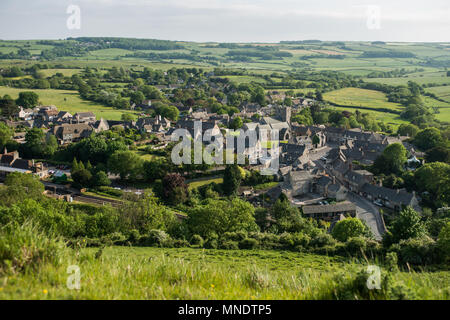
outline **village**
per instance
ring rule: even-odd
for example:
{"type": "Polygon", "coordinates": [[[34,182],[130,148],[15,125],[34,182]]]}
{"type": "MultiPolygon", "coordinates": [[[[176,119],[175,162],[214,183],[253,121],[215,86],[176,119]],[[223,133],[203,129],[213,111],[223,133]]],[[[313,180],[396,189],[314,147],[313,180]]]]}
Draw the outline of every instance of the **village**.
{"type": "MultiPolygon", "coordinates": [[[[15,121],[5,120],[8,126],[15,128],[14,140],[19,143],[25,143],[26,128],[40,128],[48,135],[55,136],[59,146],[66,146],[88,137],[92,134],[116,128],[133,129],[140,133],[155,134],[161,149],[169,143],[174,129],[187,129],[194,138],[194,123],[201,121],[203,133],[208,130],[226,133],[234,119],[245,119],[241,128],[245,131],[255,131],[259,137],[262,131],[269,135],[273,129],[280,135],[275,154],[271,146],[263,146],[260,141],[252,145],[246,144],[244,154],[248,157],[253,156],[261,161],[251,167],[255,170],[261,170],[269,164],[261,159],[263,149],[273,156],[279,157],[279,169],[276,173],[278,185],[266,192],[271,198],[276,199],[283,193],[287,196],[293,206],[300,207],[306,217],[328,221],[333,224],[347,216],[358,217],[366,222],[376,238],[380,240],[386,229],[380,209],[387,211],[397,211],[406,205],[420,211],[418,196],[403,189],[390,189],[382,186],[365,167],[370,166],[386,147],[393,143],[402,143],[412,157],[407,162],[413,166],[420,162],[417,158],[424,155],[407,142],[408,136],[389,136],[356,128],[346,129],[321,125],[306,126],[291,122],[292,114],[317,102],[312,99],[294,99],[292,106],[286,106],[274,103],[263,107],[255,103],[242,103],[239,112],[232,115],[212,113],[205,109],[196,110],[179,103],[173,105],[180,111],[180,118],[175,122],[159,115],[150,116],[153,102],[147,99],[140,105],[133,107],[144,111],[136,121],[124,121],[97,119],[93,112],[79,112],[73,115],[54,106],[38,106],[32,109],[20,107],[15,121]]],[[[46,169],[43,163],[20,159],[17,151],[9,152],[5,149],[1,157],[0,174],[3,176],[11,172],[33,173],[43,179],[53,174],[70,174],[65,172],[46,169]]],[[[241,191],[241,196],[256,205],[261,205],[258,192],[248,188],[241,191]]],[[[274,91],[268,98],[274,102],[282,100],[286,97],[274,91]]],[[[55,186],[47,183],[48,189],[56,190],[55,186]]]]}

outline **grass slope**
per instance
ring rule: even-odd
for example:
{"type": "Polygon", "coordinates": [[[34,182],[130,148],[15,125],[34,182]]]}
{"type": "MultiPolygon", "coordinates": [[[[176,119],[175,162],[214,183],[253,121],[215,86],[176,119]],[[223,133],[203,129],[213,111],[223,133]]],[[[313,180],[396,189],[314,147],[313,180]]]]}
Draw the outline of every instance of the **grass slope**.
{"type": "MultiPolygon", "coordinates": [[[[365,270],[368,265],[364,262],[352,261],[316,255],[281,251],[233,250],[173,249],[122,247],[105,248],[99,259],[95,258],[98,249],[83,249],[75,256],[67,259],[58,267],[45,265],[36,273],[28,273],[0,278],[0,299],[335,299],[337,293],[341,296],[349,290],[341,284],[349,282],[358,270],[365,270]],[[69,290],[66,286],[68,274],[66,268],[70,265],[79,265],[81,273],[81,290],[69,290]]],[[[391,274],[396,283],[401,283],[410,290],[414,291],[417,299],[448,299],[448,287],[450,283],[450,272],[396,272],[391,274]]]]}

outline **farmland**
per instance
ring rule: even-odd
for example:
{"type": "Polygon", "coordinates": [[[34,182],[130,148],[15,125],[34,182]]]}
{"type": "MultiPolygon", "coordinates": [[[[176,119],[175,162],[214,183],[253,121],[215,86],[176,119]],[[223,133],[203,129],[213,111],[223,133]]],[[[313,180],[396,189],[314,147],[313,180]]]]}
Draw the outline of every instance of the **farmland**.
{"type": "Polygon", "coordinates": [[[78,92],[74,91],[66,90],[42,89],[21,89],[4,87],[0,87],[0,95],[9,95],[13,98],[17,98],[20,92],[27,91],[32,91],[38,94],[42,105],[55,105],[60,110],[66,111],[72,114],[79,112],[86,112],[90,111],[94,113],[98,119],[102,118],[110,120],[120,120],[122,113],[134,113],[127,110],[117,110],[111,107],[104,106],[87,101],[82,100],[79,96],[78,92]]]}
{"type": "Polygon", "coordinates": [[[338,110],[343,110],[354,111],[358,110],[365,113],[370,113],[377,119],[394,125],[404,123],[404,120],[400,119],[399,114],[403,108],[400,104],[388,102],[384,93],[378,91],[355,88],[345,88],[338,90],[329,92],[324,95],[324,99],[341,106],[334,106],[332,107],[338,110]],[[389,109],[397,113],[382,112],[382,109],[389,109]],[[377,109],[381,109],[378,112],[377,109]]]}

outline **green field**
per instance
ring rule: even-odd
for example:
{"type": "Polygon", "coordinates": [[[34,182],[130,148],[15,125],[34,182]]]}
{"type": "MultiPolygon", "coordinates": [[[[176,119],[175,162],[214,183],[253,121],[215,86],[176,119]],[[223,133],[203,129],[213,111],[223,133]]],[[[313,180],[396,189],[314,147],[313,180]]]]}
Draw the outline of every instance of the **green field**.
{"type": "Polygon", "coordinates": [[[339,110],[346,110],[352,112],[358,110],[363,113],[368,113],[373,115],[377,120],[389,123],[390,124],[397,125],[407,122],[399,118],[398,114],[379,111],[376,110],[385,108],[400,112],[403,107],[397,103],[388,102],[384,93],[378,91],[355,88],[345,88],[325,93],[324,96],[325,100],[344,106],[350,106],[346,107],[333,106],[332,108],[339,110]],[[357,107],[367,107],[373,109],[371,110],[363,109],[357,107]]]}
{"type": "Polygon", "coordinates": [[[387,98],[384,93],[378,91],[362,89],[358,88],[345,88],[343,89],[337,90],[325,93],[323,98],[326,100],[340,105],[360,107],[369,107],[375,109],[387,108],[392,110],[399,111],[403,108],[400,104],[396,103],[388,102],[387,98]]]}
{"type": "Polygon", "coordinates": [[[5,87],[0,87],[0,95],[9,94],[13,99],[17,98],[20,92],[27,91],[33,91],[39,95],[39,99],[42,105],[55,105],[59,110],[66,111],[72,114],[79,112],[84,112],[91,111],[96,115],[97,119],[103,118],[109,120],[120,120],[122,113],[133,113],[132,111],[124,110],[119,110],[109,107],[104,106],[88,101],[82,100],[76,91],[47,89],[21,89],[5,87]]]}
{"type": "Polygon", "coordinates": [[[223,183],[223,178],[213,177],[212,178],[206,179],[200,179],[197,181],[192,181],[188,183],[189,189],[191,190],[214,182],[215,183],[219,184],[223,183]]]}
{"type": "MultiPolygon", "coordinates": [[[[95,255],[100,249],[82,249],[76,254],[68,253],[59,266],[43,265],[38,271],[6,277],[0,277],[0,299],[180,299],[240,299],[244,300],[263,299],[360,299],[365,297],[355,296],[350,286],[354,283],[358,270],[366,273],[368,262],[310,254],[280,251],[235,250],[136,248],[137,247],[108,247],[100,254],[95,255]],[[68,276],[67,268],[70,264],[80,267],[80,290],[69,290],[66,285],[68,276]]],[[[393,285],[397,291],[407,293],[407,298],[420,299],[449,299],[450,271],[438,272],[392,272],[393,285]]],[[[395,294],[388,298],[397,298],[395,294]]],[[[382,275],[387,271],[382,268],[382,275]]]]}

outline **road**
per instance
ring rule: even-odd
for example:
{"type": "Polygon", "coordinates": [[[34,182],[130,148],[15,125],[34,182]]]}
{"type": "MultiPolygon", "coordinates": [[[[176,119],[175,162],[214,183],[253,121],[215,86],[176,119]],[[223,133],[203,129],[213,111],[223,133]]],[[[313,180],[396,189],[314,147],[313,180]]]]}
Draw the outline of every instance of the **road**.
{"type": "Polygon", "coordinates": [[[354,193],[349,191],[347,194],[347,199],[356,205],[357,209],[357,217],[365,221],[368,226],[371,230],[376,240],[381,240],[384,233],[385,233],[385,229],[381,219],[381,215],[378,208],[368,200],[354,193]]]}
{"type": "MultiPolygon", "coordinates": [[[[355,204],[357,208],[357,217],[365,221],[368,226],[371,230],[376,240],[382,240],[382,235],[386,232],[384,224],[383,224],[381,215],[378,207],[371,202],[365,198],[353,192],[349,191],[347,194],[347,200],[355,204]]],[[[324,156],[328,153],[331,148],[327,148],[319,151],[314,157],[313,161],[320,167],[321,167],[331,176],[332,176],[327,167],[320,159],[320,157],[324,156]]],[[[337,181],[338,183],[343,184],[338,178],[337,181]]]]}

